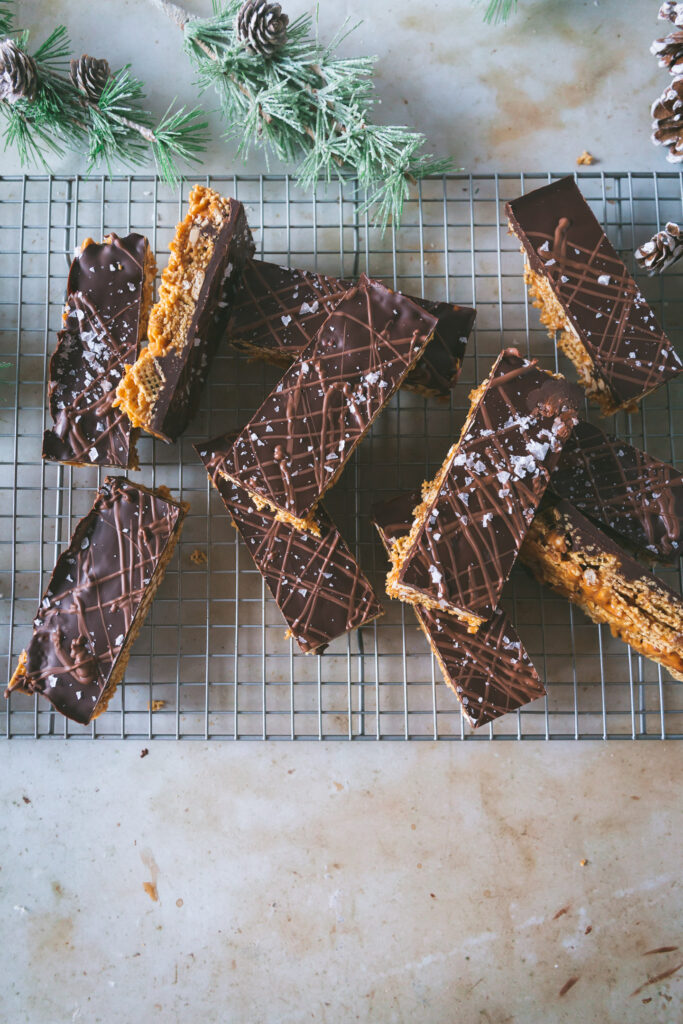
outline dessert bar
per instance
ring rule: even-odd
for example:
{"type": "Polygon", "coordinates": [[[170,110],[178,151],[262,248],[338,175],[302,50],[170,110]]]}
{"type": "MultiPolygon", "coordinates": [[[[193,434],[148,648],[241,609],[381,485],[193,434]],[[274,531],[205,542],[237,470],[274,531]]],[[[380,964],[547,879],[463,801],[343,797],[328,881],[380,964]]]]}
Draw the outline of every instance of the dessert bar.
{"type": "Polygon", "coordinates": [[[535,362],[523,359],[515,349],[507,349],[498,357],[488,378],[471,394],[472,405],[459,440],[451,448],[434,480],[423,485],[421,503],[415,510],[410,532],[392,547],[392,568],[387,580],[387,591],[392,597],[450,613],[464,620],[473,632],[493,615],[525,534],[539,504],[563,445],[579,417],[580,390],[562,377],[540,369],[535,362]]]}
{"type": "Polygon", "coordinates": [[[105,710],[123,676],[135,640],[178,540],[187,506],[173,500],[164,490],[151,491],[122,477],[106,477],[90,512],[78,523],[68,548],[60,555],[36,615],[32,637],[21,657],[4,696],[15,690],[44,695],[58,712],[81,724],[86,724],[105,710]]]}
{"type": "Polygon", "coordinates": [[[195,413],[214,353],[226,330],[233,293],[246,259],[253,254],[254,248],[242,203],[225,198],[209,188],[196,185],[190,192],[188,213],[176,230],[168,266],[162,273],[158,301],[152,310],[149,323],[149,344],[127,371],[117,390],[117,402],[134,424],[166,441],[177,439],[195,413]]]}
{"type": "Polygon", "coordinates": [[[67,299],[57,346],[51,359],[48,391],[50,412],[55,426],[45,430],[43,440],[43,458],[71,464],[137,468],[136,435],[128,416],[114,405],[116,389],[123,376],[126,363],[134,362],[138,355],[140,343],[146,335],[157,265],[147,239],[138,233],[121,238],[112,233],[99,245],[90,238],[83,242],[71,265],[67,286],[67,299]]]}
{"type": "Polygon", "coordinates": [[[615,251],[572,177],[562,178],[506,204],[510,227],[520,240],[525,258],[525,279],[551,337],[559,331],[558,346],[575,364],[581,383],[590,398],[597,402],[606,416],[621,409],[632,411],[643,397],[680,373],[683,365],[628,270],[615,251]]]}
{"type": "Polygon", "coordinates": [[[235,436],[224,436],[195,448],[235,525],[288,625],[288,631],[304,653],[322,653],[331,641],[354,629],[367,624],[384,612],[373,590],[339,532],[321,507],[317,510],[318,536],[298,531],[288,524],[278,521],[269,509],[258,510],[247,492],[221,476],[217,469],[235,436]]]}
{"type": "Polygon", "coordinates": [[[407,298],[362,275],[359,283],[347,292],[321,326],[313,342],[303,350],[221,460],[217,471],[250,493],[258,506],[268,505],[280,519],[304,531],[318,532],[313,513],[319,500],[339,476],[351,454],[423,352],[438,321],[407,298]]]}
{"type": "Polygon", "coordinates": [[[616,437],[608,435],[588,422],[581,421],[575,428],[564,448],[550,482],[550,488],[557,495],[570,501],[584,513],[606,526],[636,547],[657,558],[671,559],[683,550],[683,473],[616,437]]]}
{"type": "Polygon", "coordinates": [[[667,668],[674,678],[683,681],[683,601],[680,596],[636,561],[569,502],[564,499],[543,508],[535,518],[522,547],[520,557],[538,579],[579,606],[594,622],[608,624],[613,635],[631,645],[635,650],[667,668]]]}
{"type": "MultiPolygon", "coordinates": [[[[254,259],[247,262],[241,281],[236,292],[228,335],[231,344],[240,351],[280,366],[287,368],[312,340],[329,313],[352,286],[352,282],[254,259]]],[[[433,337],[421,358],[408,375],[403,386],[426,396],[447,397],[457,381],[468,341],[476,315],[475,309],[443,302],[407,297],[438,318],[433,337]]]]}
{"type": "MultiPolygon", "coordinates": [[[[445,682],[461,703],[463,713],[474,729],[529,703],[546,693],[533,665],[507,615],[501,610],[495,611],[492,617],[474,633],[469,633],[467,625],[448,613],[414,604],[414,612],[441,670],[445,682]]],[[[390,554],[393,543],[409,531],[412,520],[412,511],[420,502],[419,492],[412,492],[373,506],[373,520],[386,551],[390,554]]]]}

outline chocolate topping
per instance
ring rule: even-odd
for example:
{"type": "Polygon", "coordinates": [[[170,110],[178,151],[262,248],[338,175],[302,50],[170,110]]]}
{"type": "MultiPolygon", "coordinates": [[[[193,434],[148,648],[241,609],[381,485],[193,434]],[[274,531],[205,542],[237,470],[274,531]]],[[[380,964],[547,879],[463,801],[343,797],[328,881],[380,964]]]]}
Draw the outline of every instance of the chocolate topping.
{"type": "Polygon", "coordinates": [[[195,448],[232,519],[254,560],[289,627],[289,631],[304,653],[321,653],[332,640],[376,618],[383,610],[371,587],[343,539],[322,508],[316,514],[321,536],[303,533],[278,520],[266,509],[259,511],[246,491],[221,476],[218,470],[225,453],[232,445],[235,437],[227,435],[195,448]]]}
{"type": "Polygon", "coordinates": [[[406,545],[396,561],[396,583],[411,592],[419,602],[422,594],[447,611],[483,622],[493,614],[526,532],[543,495],[562,448],[578,418],[576,411],[582,399],[579,389],[565,380],[539,369],[533,361],[524,360],[514,348],[500,354],[489,376],[478,391],[479,396],[458,443],[453,445],[441,470],[428,489],[406,545]]]}
{"type": "Polygon", "coordinates": [[[363,276],[358,285],[347,293],[323,324],[314,340],[290,368],[219,463],[218,470],[277,509],[305,523],[325,491],[336,480],[352,452],[426,346],[436,325],[436,318],[417,307],[412,301],[363,276]]]}
{"type": "MultiPolygon", "coordinates": [[[[529,657],[508,617],[500,609],[474,634],[468,632],[465,624],[449,614],[416,605],[414,611],[441,668],[446,683],[461,702],[463,713],[473,727],[481,726],[542,696],[546,693],[529,657]]],[[[394,541],[408,534],[412,520],[414,508],[420,504],[420,492],[411,492],[373,506],[373,521],[387,552],[394,541]]]]}
{"type": "Polygon", "coordinates": [[[574,429],[562,452],[558,465],[551,478],[550,487],[559,496],[567,499],[588,515],[596,519],[638,547],[657,557],[668,559],[680,552],[683,546],[683,475],[673,467],[582,420],[574,429]]]}
{"type": "Polygon", "coordinates": [[[513,229],[522,243],[532,270],[547,280],[593,363],[593,370],[608,388],[618,406],[628,405],[681,372],[683,365],[628,270],[613,248],[572,177],[566,177],[529,193],[507,204],[506,210],[513,229]]]}
{"type": "MultiPolygon", "coordinates": [[[[260,260],[249,260],[246,265],[241,281],[236,291],[228,334],[231,344],[238,349],[285,367],[289,366],[313,339],[330,312],[352,286],[352,282],[306,271],[284,267],[260,260]]],[[[404,386],[424,394],[447,397],[458,379],[468,339],[474,323],[476,311],[471,308],[407,296],[416,304],[435,316],[438,321],[433,337],[421,358],[407,376],[404,386]]]]}
{"type": "MultiPolygon", "coordinates": [[[[553,499],[548,495],[538,515],[539,522],[556,526],[557,530],[563,534],[571,552],[579,556],[584,552],[591,555],[612,556],[618,565],[619,574],[627,581],[634,582],[642,581],[649,587],[657,588],[674,607],[683,616],[683,599],[660,578],[648,570],[636,559],[627,552],[611,537],[585,516],[570,502],[565,499],[553,499]]],[[[530,560],[523,545],[522,561],[529,565],[530,560]]],[[[683,634],[681,640],[683,646],[683,634]]]]}
{"type": "Polygon", "coordinates": [[[201,394],[214,354],[225,333],[230,313],[233,293],[242,271],[246,258],[253,254],[254,248],[243,205],[231,199],[229,216],[217,231],[211,221],[202,228],[202,235],[213,242],[213,251],[186,335],[164,353],[155,357],[156,368],[160,372],[163,382],[156,396],[151,420],[145,427],[166,440],[176,440],[196,413],[201,398],[201,394]]]}
{"type": "Polygon", "coordinates": [[[135,622],[154,575],[184,514],[182,507],[121,477],[106,477],[90,512],[78,523],[68,548],[60,555],[36,615],[32,638],[6,693],[14,689],[43,694],[60,713],[84,725],[100,712],[120,655],[135,622]]]}
{"type": "Polygon", "coordinates": [[[113,407],[116,388],[123,375],[125,363],[133,362],[138,355],[140,319],[148,242],[141,234],[131,234],[122,239],[112,232],[107,242],[87,244],[72,262],[68,279],[65,325],[58,335],[58,344],[50,362],[49,407],[55,426],[44,433],[43,456],[49,460],[127,468],[131,463],[131,423],[123,411],[113,407]]]}

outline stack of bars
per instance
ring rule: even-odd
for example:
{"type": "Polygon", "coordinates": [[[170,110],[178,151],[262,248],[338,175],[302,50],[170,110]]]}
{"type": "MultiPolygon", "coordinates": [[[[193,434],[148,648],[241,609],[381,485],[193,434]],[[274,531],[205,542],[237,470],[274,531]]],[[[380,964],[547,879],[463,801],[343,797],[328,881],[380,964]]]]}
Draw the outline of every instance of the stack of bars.
{"type": "MultiPolygon", "coordinates": [[[[146,239],[139,235],[84,242],[69,275],[64,324],[51,365],[49,396],[53,425],[43,437],[43,458],[79,465],[136,469],[135,438],[141,429],[171,444],[182,434],[197,410],[213,356],[224,340],[238,351],[284,368],[283,376],[245,426],[227,423],[225,433],[195,449],[302,653],[321,653],[336,639],[375,620],[384,611],[371,585],[322,502],[398,388],[407,387],[430,399],[447,399],[458,379],[475,315],[474,309],[403,295],[364,275],[356,283],[258,261],[242,204],[196,185],[185,220],[178,226],[155,306],[151,306],[156,267],[146,239]]],[[[585,396],[579,387],[505,347],[472,395],[469,414],[434,479],[373,508],[372,519],[391,564],[386,586],[389,597],[410,603],[445,679],[474,728],[545,695],[545,688],[500,600],[517,556],[537,578],[579,605],[588,615],[683,680],[683,601],[637,559],[676,558],[683,542],[683,475],[580,418],[585,396]]],[[[177,540],[188,507],[167,494],[112,476],[57,563],[9,688],[44,695],[57,710],[83,725],[104,710],[123,674],[130,649],[177,540]]],[[[606,413],[635,407],[646,395],[681,372],[681,362],[571,177],[508,203],[507,213],[526,259],[525,276],[543,322],[575,365],[586,395],[606,413]]]]}

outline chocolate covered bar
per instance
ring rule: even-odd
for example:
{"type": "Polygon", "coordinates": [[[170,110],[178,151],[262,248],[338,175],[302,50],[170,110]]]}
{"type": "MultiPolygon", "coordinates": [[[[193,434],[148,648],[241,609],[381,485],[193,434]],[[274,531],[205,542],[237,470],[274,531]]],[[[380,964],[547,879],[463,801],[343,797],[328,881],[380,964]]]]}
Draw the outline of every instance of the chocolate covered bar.
{"type": "Polygon", "coordinates": [[[55,426],[45,430],[43,440],[43,458],[71,464],[137,468],[136,433],[127,415],[114,407],[116,389],[123,376],[126,363],[134,362],[146,333],[156,271],[155,260],[146,238],[139,234],[130,234],[122,239],[112,233],[99,244],[90,239],[83,242],[71,265],[67,285],[67,300],[57,346],[51,359],[48,391],[50,412],[55,426]]]}
{"type": "Polygon", "coordinates": [[[683,473],[616,437],[608,435],[588,422],[581,421],[575,428],[564,448],[550,482],[550,488],[557,495],[570,501],[584,513],[608,527],[631,544],[655,557],[666,560],[675,557],[683,548],[683,473]]]}
{"type": "MultiPolygon", "coordinates": [[[[466,624],[449,614],[415,604],[414,612],[441,670],[445,683],[455,694],[469,723],[476,728],[519,708],[544,695],[546,691],[529,657],[507,615],[501,610],[495,611],[492,617],[474,633],[469,632],[466,624]]],[[[372,519],[386,551],[390,554],[394,542],[407,534],[411,526],[413,509],[422,501],[419,492],[411,492],[375,505],[372,511],[372,519]]]]}
{"type": "Polygon", "coordinates": [[[532,298],[551,337],[558,333],[558,346],[575,363],[581,385],[606,415],[621,409],[632,411],[643,397],[680,373],[683,365],[628,270],[615,251],[572,177],[566,177],[529,193],[505,205],[511,229],[519,238],[525,258],[525,278],[532,298]]]}
{"type": "Polygon", "coordinates": [[[411,300],[362,275],[358,285],[349,290],[326,319],[312,343],[304,349],[217,465],[218,472],[249,492],[258,506],[271,508],[280,519],[304,531],[318,532],[313,512],[321,498],[338,477],[352,453],[422,353],[432,335],[438,320],[414,304],[411,300]]]}
{"type": "Polygon", "coordinates": [[[537,579],[576,604],[595,622],[608,624],[613,635],[629,644],[638,652],[667,668],[674,678],[683,681],[683,601],[679,595],[646,569],[567,501],[563,499],[539,512],[531,526],[522,547],[520,558],[530,568],[537,579]]]}
{"type": "Polygon", "coordinates": [[[247,492],[221,476],[218,470],[225,453],[232,445],[235,437],[226,435],[195,448],[235,525],[251,554],[288,626],[288,631],[304,653],[322,653],[331,641],[354,629],[367,624],[384,612],[369,583],[339,532],[321,507],[317,511],[318,537],[298,531],[288,524],[278,521],[268,509],[258,510],[247,492]]]}
{"type": "Polygon", "coordinates": [[[387,580],[387,591],[391,596],[461,617],[473,632],[493,615],[525,534],[544,493],[563,445],[578,419],[577,410],[581,401],[580,390],[562,377],[540,369],[535,362],[523,359],[515,349],[507,349],[498,357],[488,378],[472,394],[472,405],[458,441],[450,449],[436,477],[422,487],[422,502],[415,510],[410,532],[392,547],[392,568],[387,580]]]}
{"type": "Polygon", "coordinates": [[[187,507],[161,491],[153,492],[122,477],[106,477],[90,512],[78,523],[68,548],[60,555],[36,615],[31,641],[22,655],[4,696],[15,690],[44,695],[58,712],[83,725],[104,712],[125,672],[130,653],[179,536],[187,507]]]}
{"type": "MultiPolygon", "coordinates": [[[[247,262],[242,278],[236,292],[228,335],[231,344],[240,351],[279,366],[288,367],[314,338],[329,313],[352,286],[352,282],[302,270],[294,269],[255,259],[247,262]]],[[[437,317],[437,324],[433,337],[421,358],[408,375],[403,386],[426,396],[448,397],[458,378],[467,344],[476,316],[474,309],[444,302],[436,302],[408,296],[416,304],[437,317]]]]}
{"type": "Polygon", "coordinates": [[[175,440],[181,434],[196,411],[214,353],[226,330],[233,293],[246,259],[253,254],[254,248],[242,203],[225,198],[211,189],[196,185],[190,192],[188,213],[176,230],[168,265],[162,274],[158,301],[152,310],[149,323],[149,344],[127,371],[117,390],[116,402],[129,417],[134,426],[140,427],[166,441],[175,440]]]}

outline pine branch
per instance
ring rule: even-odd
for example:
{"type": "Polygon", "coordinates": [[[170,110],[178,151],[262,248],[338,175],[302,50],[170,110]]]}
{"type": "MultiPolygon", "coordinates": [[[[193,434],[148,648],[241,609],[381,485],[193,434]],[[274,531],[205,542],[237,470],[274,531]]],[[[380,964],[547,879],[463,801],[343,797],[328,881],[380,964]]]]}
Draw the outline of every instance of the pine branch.
{"type": "Polygon", "coordinates": [[[0,0],[0,36],[7,36],[13,31],[13,15],[12,0],[0,0]]]}
{"type": "Polygon", "coordinates": [[[326,47],[313,34],[313,19],[305,14],[288,24],[285,42],[267,56],[251,52],[237,35],[235,21],[243,0],[214,0],[214,15],[200,20],[167,0],[149,0],[180,27],[184,34],[184,47],[196,70],[201,91],[212,87],[218,95],[221,114],[228,125],[225,136],[238,140],[237,153],[245,157],[253,145],[260,145],[267,155],[287,163],[298,161],[296,173],[303,188],[312,188],[319,176],[328,181],[351,173],[368,196],[361,212],[373,208],[376,223],[385,228],[390,218],[398,224],[411,183],[431,173],[442,173],[451,168],[451,160],[439,160],[419,152],[426,142],[424,135],[404,126],[373,125],[370,115],[374,100],[373,74],[376,57],[341,58],[334,55],[339,43],[357,26],[346,23],[326,47]]]}
{"type": "Polygon", "coordinates": [[[489,0],[488,7],[485,16],[485,21],[489,23],[499,23],[507,21],[511,13],[516,12],[517,6],[517,0],[489,0]]]}
{"type": "MultiPolygon", "coordinates": [[[[104,163],[110,173],[114,161],[138,167],[151,155],[162,178],[174,186],[181,177],[177,162],[197,163],[206,145],[208,124],[200,110],[169,109],[155,128],[151,113],[143,108],[144,90],[142,83],[132,75],[129,64],[112,74],[106,61],[94,61],[104,68],[104,83],[94,92],[75,80],[68,61],[70,47],[66,28],[60,25],[29,58],[28,72],[36,78],[31,88],[0,101],[0,114],[6,122],[5,148],[14,144],[23,164],[38,164],[49,171],[47,157],[51,154],[62,155],[65,148],[79,150],[85,145],[88,156],[88,173],[99,163],[104,163]]],[[[13,36],[13,42],[22,55],[28,54],[28,32],[13,36]]],[[[4,13],[2,4],[8,7],[7,0],[0,0],[0,19],[4,13]]],[[[85,56],[82,61],[94,63],[85,56]]]]}

